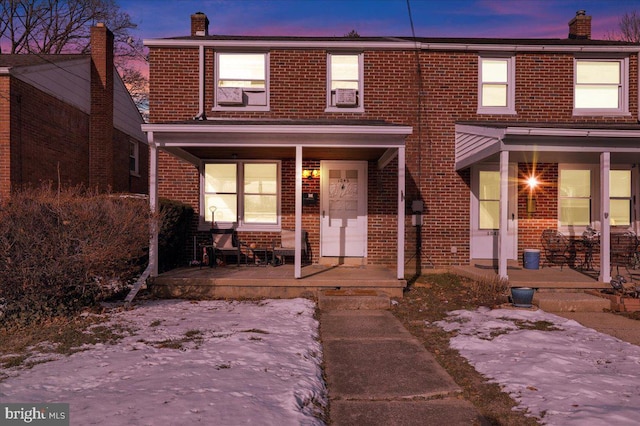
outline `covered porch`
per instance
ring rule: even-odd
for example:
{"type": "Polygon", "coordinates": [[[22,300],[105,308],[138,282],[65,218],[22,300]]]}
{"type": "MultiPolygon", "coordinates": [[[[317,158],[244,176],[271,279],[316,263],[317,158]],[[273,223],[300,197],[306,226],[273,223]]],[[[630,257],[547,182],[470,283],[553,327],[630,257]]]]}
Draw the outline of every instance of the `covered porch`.
{"type": "MultiPolygon", "coordinates": [[[[635,124],[585,125],[562,123],[547,124],[503,123],[468,123],[456,123],[456,171],[492,163],[499,172],[499,205],[496,209],[499,224],[495,232],[495,248],[493,260],[497,276],[510,282],[529,283],[534,287],[558,287],[558,282],[567,287],[584,288],[607,288],[611,279],[611,240],[613,234],[628,231],[638,233],[638,208],[635,202],[639,187],[638,163],[640,163],[640,126],[635,124]],[[597,229],[599,253],[591,271],[574,270],[566,267],[556,273],[553,268],[544,268],[537,271],[523,270],[521,261],[524,248],[540,248],[541,230],[549,228],[567,233],[569,238],[581,238],[584,232],[591,228],[597,229]],[[581,183],[593,192],[585,198],[590,219],[579,226],[567,226],[567,218],[561,217],[560,206],[559,170],[561,163],[565,168],[592,168],[592,180],[581,183]],[[629,216],[628,223],[622,226],[613,222],[611,198],[617,197],[611,193],[610,172],[619,169],[630,170],[629,216]],[[536,211],[535,196],[523,194],[526,180],[535,175],[539,164],[555,164],[555,176],[541,188],[548,191],[544,206],[536,211]]],[[[471,255],[469,270],[476,269],[471,255]]]]}
{"type": "MultiPolygon", "coordinates": [[[[364,189],[377,190],[367,179],[367,167],[377,173],[392,175],[397,194],[391,197],[383,212],[377,212],[376,220],[394,224],[390,232],[397,234],[397,248],[380,263],[395,264],[394,277],[402,288],[404,280],[405,196],[405,138],[413,132],[411,127],[376,120],[266,120],[210,119],[202,118],[187,122],[143,125],[150,145],[150,202],[153,212],[158,210],[158,183],[162,178],[159,169],[160,153],[164,152],[195,167],[200,176],[196,197],[193,188],[189,198],[198,217],[197,232],[204,235],[216,223],[212,216],[207,216],[203,190],[206,162],[278,162],[277,189],[277,219],[270,223],[252,223],[243,220],[238,213],[238,222],[233,224],[240,233],[258,239],[258,244],[265,248],[285,227],[295,231],[295,253],[293,265],[279,268],[274,281],[283,279],[282,274],[288,274],[287,279],[309,279],[312,275],[303,266],[302,233],[312,227],[311,250],[315,254],[322,253],[321,221],[331,217],[331,210],[317,203],[317,192],[328,175],[320,174],[320,185],[314,184],[315,194],[302,193],[308,181],[303,175],[303,166],[309,162],[317,163],[333,161],[366,163],[360,182],[364,189]],[[307,206],[307,196],[312,196],[312,207],[307,206]]],[[[166,277],[158,277],[158,227],[152,230],[150,245],[151,276],[160,278],[160,283],[166,277]]],[[[259,294],[259,286],[251,284],[250,272],[238,270],[234,276],[237,285],[241,284],[253,289],[253,295],[259,294]]],[[[363,254],[359,257],[367,264],[367,237],[367,229],[368,205],[364,196],[364,214],[358,217],[365,235],[363,254]]],[[[335,244],[342,252],[342,257],[350,256],[348,247],[351,242],[339,234],[342,239],[335,244]]],[[[189,275],[197,275],[205,273],[190,271],[189,275]]],[[[238,195],[238,204],[242,203],[242,198],[238,195]]],[[[225,274],[218,270],[214,275],[225,274]]],[[[376,252],[382,252],[378,246],[376,252]]]]}

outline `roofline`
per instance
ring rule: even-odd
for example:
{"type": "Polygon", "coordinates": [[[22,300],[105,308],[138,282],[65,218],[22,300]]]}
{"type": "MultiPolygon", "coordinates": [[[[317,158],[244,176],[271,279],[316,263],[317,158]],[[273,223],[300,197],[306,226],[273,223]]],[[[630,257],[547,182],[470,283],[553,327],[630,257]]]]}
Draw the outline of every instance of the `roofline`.
{"type": "Polygon", "coordinates": [[[258,132],[262,134],[316,134],[320,132],[324,134],[362,134],[391,135],[408,135],[412,134],[412,126],[406,126],[345,125],[281,125],[259,124],[225,125],[161,124],[142,124],[142,132],[171,133],[237,133],[237,134],[258,132]]]}
{"type": "Polygon", "coordinates": [[[389,37],[388,41],[344,40],[283,40],[255,39],[251,40],[189,39],[146,39],[142,41],[146,47],[176,47],[197,48],[201,46],[205,47],[220,48],[268,49],[277,48],[302,49],[359,49],[434,50],[479,51],[527,52],[532,51],[565,52],[609,52],[614,49],[618,52],[640,52],[640,45],[577,45],[525,44],[509,43],[505,44],[479,43],[424,42],[407,39],[389,37]]]}
{"type": "Polygon", "coordinates": [[[546,127],[534,127],[477,125],[469,124],[456,124],[456,132],[460,131],[482,135],[499,139],[503,139],[506,136],[548,136],[571,137],[587,137],[610,138],[640,138],[640,129],[616,129],[594,128],[568,128],[546,127]]]}

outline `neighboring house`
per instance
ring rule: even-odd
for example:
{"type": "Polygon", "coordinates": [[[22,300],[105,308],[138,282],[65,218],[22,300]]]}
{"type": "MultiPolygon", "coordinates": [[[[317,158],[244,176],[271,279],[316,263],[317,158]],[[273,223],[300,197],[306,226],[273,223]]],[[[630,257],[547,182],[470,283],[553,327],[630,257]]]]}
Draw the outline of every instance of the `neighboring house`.
{"type": "MultiPolygon", "coordinates": [[[[637,229],[640,150],[638,67],[640,45],[624,42],[591,40],[591,18],[581,11],[570,21],[568,39],[412,38],[384,37],[262,37],[209,35],[207,16],[199,12],[191,16],[191,36],[144,41],[150,52],[150,124],[143,125],[151,148],[151,200],[155,206],[159,195],[192,204],[198,218],[193,230],[203,242],[212,223],[235,223],[243,240],[264,244],[285,228],[309,231],[313,263],[336,258],[355,258],[362,264],[392,265],[399,279],[420,269],[470,264],[475,259],[496,259],[500,276],[507,278],[507,260],[520,259],[525,248],[539,248],[542,229],[553,228],[578,236],[590,225],[602,231],[601,281],[609,281],[608,235],[612,229],[637,229]],[[542,186],[527,190],[526,181],[536,175],[542,186]],[[309,178],[302,171],[320,171],[309,178]]],[[[295,278],[300,278],[300,254],[295,261],[295,278]]]]}
{"type": "Polygon", "coordinates": [[[65,185],[82,185],[103,191],[148,193],[148,145],[140,127],[143,122],[140,114],[113,65],[113,34],[103,25],[99,24],[91,29],[91,55],[14,55],[0,54],[0,162],[0,199],[8,197],[12,191],[28,186],[34,187],[48,181],[65,185]]]}

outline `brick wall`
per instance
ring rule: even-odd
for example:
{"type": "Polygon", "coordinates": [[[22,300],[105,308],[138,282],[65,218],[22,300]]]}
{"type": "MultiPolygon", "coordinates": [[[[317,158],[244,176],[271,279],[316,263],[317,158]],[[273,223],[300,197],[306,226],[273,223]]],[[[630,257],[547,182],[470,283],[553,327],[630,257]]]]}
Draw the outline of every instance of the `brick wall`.
{"type": "Polygon", "coordinates": [[[10,76],[0,76],[0,201],[8,197],[11,190],[11,151],[10,128],[10,76]]]}
{"type": "MultiPolygon", "coordinates": [[[[406,138],[406,193],[407,207],[406,258],[410,259],[415,252],[416,229],[410,225],[409,209],[412,200],[419,199],[425,202],[424,225],[421,230],[422,254],[417,267],[432,268],[469,263],[470,170],[457,172],[454,167],[455,123],[463,121],[501,121],[535,123],[636,123],[638,111],[638,83],[637,56],[630,58],[629,93],[630,117],[572,117],[573,81],[573,55],[562,53],[517,53],[516,58],[516,115],[478,115],[478,53],[467,51],[426,51],[419,54],[420,74],[416,63],[417,53],[410,51],[365,51],[364,56],[364,85],[365,113],[359,114],[342,112],[326,113],[326,50],[272,50],[270,54],[270,112],[213,112],[213,49],[205,49],[205,111],[209,117],[326,119],[331,118],[358,119],[377,119],[414,127],[414,133],[406,138]]],[[[151,122],[160,122],[191,119],[198,111],[198,49],[152,48],[150,69],[151,85],[151,122]]],[[[369,166],[369,262],[395,263],[394,253],[397,192],[396,162],[379,171],[372,162],[369,166]]],[[[556,223],[557,198],[552,187],[537,199],[537,213],[527,218],[525,203],[519,198],[520,249],[535,244],[542,229],[556,223]]],[[[161,155],[160,176],[169,180],[180,177],[182,185],[161,185],[161,196],[191,200],[198,207],[198,173],[193,167],[161,155]]],[[[282,162],[283,227],[293,227],[293,165],[290,158],[282,162]]],[[[319,239],[319,209],[313,206],[303,206],[303,221],[317,252],[319,239]]],[[[557,179],[557,165],[539,165],[552,185],[557,179]]]]}

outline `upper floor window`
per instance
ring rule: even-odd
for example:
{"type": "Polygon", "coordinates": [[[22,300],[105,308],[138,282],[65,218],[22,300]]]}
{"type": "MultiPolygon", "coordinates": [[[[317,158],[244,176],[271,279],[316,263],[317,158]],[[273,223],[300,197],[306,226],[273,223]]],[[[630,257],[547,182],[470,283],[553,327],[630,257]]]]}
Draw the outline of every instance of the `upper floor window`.
{"type": "Polygon", "coordinates": [[[206,163],[204,167],[204,174],[203,215],[205,221],[236,223],[241,227],[267,227],[279,225],[279,162],[253,162],[243,161],[241,162],[232,162],[206,163]]]}
{"type": "Polygon", "coordinates": [[[327,111],[352,111],[359,112],[363,111],[363,54],[328,54],[327,97],[327,111]]]}
{"type": "Polygon", "coordinates": [[[590,59],[576,59],[575,63],[574,84],[574,115],[628,114],[628,101],[627,97],[628,83],[628,59],[608,59],[604,60],[590,59]]]}
{"type": "Polygon", "coordinates": [[[515,82],[514,57],[479,57],[479,95],[478,114],[515,114],[515,82]]]}
{"type": "Polygon", "coordinates": [[[242,108],[258,110],[268,110],[268,53],[224,53],[219,51],[216,55],[215,94],[215,109],[235,109],[242,108]]]}
{"type": "Polygon", "coordinates": [[[139,145],[138,141],[130,140],[129,145],[130,150],[129,155],[129,166],[130,174],[135,175],[139,175],[139,145]]]}

